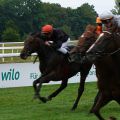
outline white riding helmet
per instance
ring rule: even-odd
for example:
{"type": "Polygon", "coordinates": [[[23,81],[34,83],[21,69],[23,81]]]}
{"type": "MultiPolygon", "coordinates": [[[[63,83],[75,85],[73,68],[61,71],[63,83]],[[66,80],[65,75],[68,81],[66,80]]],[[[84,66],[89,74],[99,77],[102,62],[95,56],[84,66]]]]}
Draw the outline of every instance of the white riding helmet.
{"type": "Polygon", "coordinates": [[[115,16],[110,12],[103,12],[103,13],[99,15],[99,16],[101,20],[106,20],[111,19],[115,16]]]}

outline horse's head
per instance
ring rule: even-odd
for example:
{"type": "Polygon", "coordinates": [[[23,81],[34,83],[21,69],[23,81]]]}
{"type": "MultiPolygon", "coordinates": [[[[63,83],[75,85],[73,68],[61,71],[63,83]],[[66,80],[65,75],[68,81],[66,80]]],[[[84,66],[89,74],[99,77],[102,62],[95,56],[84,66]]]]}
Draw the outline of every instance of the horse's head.
{"type": "Polygon", "coordinates": [[[116,52],[120,49],[120,42],[119,38],[120,36],[116,34],[113,34],[107,31],[104,31],[98,38],[95,42],[89,49],[87,52],[87,57],[90,61],[94,62],[94,61],[102,59],[103,57],[110,56],[116,52]]]}
{"type": "Polygon", "coordinates": [[[85,30],[83,34],[79,37],[79,41],[78,46],[80,47],[79,52],[86,52],[86,51],[95,41],[97,37],[96,31],[96,27],[92,25],[88,25],[85,30]]]}
{"type": "Polygon", "coordinates": [[[96,30],[96,26],[91,25],[87,25],[87,26],[83,34],[79,37],[78,46],[77,47],[79,52],[81,53],[85,53],[87,51],[85,50],[89,50],[88,49],[95,41],[97,37],[96,30]]]}
{"type": "Polygon", "coordinates": [[[88,49],[95,41],[97,39],[96,26],[92,25],[87,25],[85,30],[83,34],[80,36],[76,47],[75,47],[70,51],[71,55],[71,59],[72,57],[74,61],[74,59],[80,61],[83,56],[85,56],[85,54],[88,49]]]}
{"type": "Polygon", "coordinates": [[[27,57],[31,55],[31,54],[36,52],[37,54],[40,48],[40,45],[41,47],[44,43],[43,40],[42,40],[37,36],[39,35],[28,35],[24,42],[24,47],[21,52],[20,55],[21,58],[23,59],[27,59],[27,57]]]}

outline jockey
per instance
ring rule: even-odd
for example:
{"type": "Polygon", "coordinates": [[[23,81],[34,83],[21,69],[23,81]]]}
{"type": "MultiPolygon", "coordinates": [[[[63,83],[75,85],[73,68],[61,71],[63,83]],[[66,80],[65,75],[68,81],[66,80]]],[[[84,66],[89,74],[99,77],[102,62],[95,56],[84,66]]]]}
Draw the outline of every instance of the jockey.
{"type": "Polygon", "coordinates": [[[99,36],[102,32],[102,22],[100,18],[98,16],[96,19],[97,29],[96,27],[96,32],[99,36]]]}
{"type": "Polygon", "coordinates": [[[102,22],[103,25],[104,23],[105,29],[105,30],[111,32],[111,33],[118,32],[120,33],[120,15],[114,15],[110,12],[104,12],[98,16],[100,17],[100,18],[102,22]]]}
{"type": "Polygon", "coordinates": [[[51,46],[55,49],[66,55],[68,58],[69,59],[70,59],[69,54],[67,49],[68,43],[70,40],[69,36],[63,31],[59,29],[53,28],[53,26],[51,25],[46,25],[42,27],[41,31],[41,35],[44,40],[45,40],[45,44],[49,46],[51,46]]]}

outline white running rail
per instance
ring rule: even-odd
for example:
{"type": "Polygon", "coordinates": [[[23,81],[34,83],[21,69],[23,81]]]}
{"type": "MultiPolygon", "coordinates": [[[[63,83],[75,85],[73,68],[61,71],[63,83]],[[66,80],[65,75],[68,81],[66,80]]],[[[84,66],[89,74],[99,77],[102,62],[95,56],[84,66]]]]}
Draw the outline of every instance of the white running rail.
{"type": "MultiPolygon", "coordinates": [[[[1,42],[0,45],[1,46],[0,49],[1,53],[0,54],[0,58],[2,58],[2,62],[4,62],[4,58],[10,57],[16,57],[20,56],[20,53],[18,52],[15,53],[14,50],[18,51],[19,50],[23,48],[23,43],[25,42],[1,42]],[[8,53],[4,52],[7,50],[10,52],[8,53]],[[6,47],[6,45],[7,45],[7,46],[6,47]]],[[[73,40],[75,41],[70,41],[70,43],[71,45],[75,45],[77,42],[77,40],[73,40]]],[[[35,55],[37,54],[33,54],[31,55],[35,55]]],[[[10,58],[12,59],[14,58],[10,58]]]]}
{"type": "MultiPolygon", "coordinates": [[[[2,62],[4,62],[4,58],[8,57],[16,57],[20,55],[20,53],[16,52],[15,54],[14,50],[18,51],[19,50],[23,48],[23,42],[1,42],[0,45],[1,46],[0,49],[1,53],[0,54],[0,58],[2,58],[2,62]],[[8,54],[6,51],[7,49],[9,52],[8,54]],[[16,45],[17,43],[17,47],[16,45]],[[6,47],[6,45],[7,45],[7,46],[6,47]],[[18,46],[19,45],[21,46],[18,46]]],[[[14,58],[10,58],[12,59],[14,58]]]]}

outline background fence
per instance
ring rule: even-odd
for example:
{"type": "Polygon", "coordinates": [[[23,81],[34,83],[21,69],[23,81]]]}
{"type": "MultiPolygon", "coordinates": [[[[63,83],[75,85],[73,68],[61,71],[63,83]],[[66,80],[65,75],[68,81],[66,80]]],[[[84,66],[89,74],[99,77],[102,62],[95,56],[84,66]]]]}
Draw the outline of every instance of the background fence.
{"type": "MultiPolygon", "coordinates": [[[[0,62],[25,62],[23,60],[19,59],[20,52],[23,47],[24,42],[3,42],[1,43],[0,44],[0,60],[1,58],[0,62]],[[18,58],[13,58],[16,57],[18,58]]],[[[75,45],[77,42],[77,40],[73,40],[75,41],[70,41],[69,45],[70,44],[71,45],[75,45]]],[[[35,57],[29,57],[31,58],[27,60],[29,61],[35,59],[33,58],[35,57]]],[[[37,54],[33,54],[31,55],[35,55],[37,54]]]]}
{"type": "MultiPolygon", "coordinates": [[[[15,62],[13,63],[18,62],[26,62],[24,60],[20,59],[19,55],[20,56],[21,49],[23,48],[23,42],[6,42],[4,43],[0,43],[0,63],[11,63],[15,62]]],[[[32,56],[26,61],[30,61],[34,59],[34,57],[32,56]]],[[[35,55],[37,54],[32,54],[35,55]]]]}
{"type": "MultiPolygon", "coordinates": [[[[23,42],[9,42],[5,43],[0,43],[0,60],[1,58],[0,65],[0,88],[11,87],[31,86],[32,86],[32,82],[39,77],[41,73],[39,71],[39,62],[37,62],[34,64],[30,61],[34,61],[34,56],[28,58],[27,61],[25,60],[20,59],[19,54],[20,56],[20,52],[23,47],[23,42]],[[2,64],[3,63],[5,64],[2,64]]],[[[89,73],[87,80],[88,82],[93,81],[97,80],[96,79],[94,65],[89,73]]],[[[73,77],[69,79],[69,83],[74,83],[79,82],[80,78],[80,74],[78,73],[73,77]]],[[[48,84],[58,84],[62,82],[58,81],[60,82],[52,82],[52,81],[48,84]]],[[[69,45],[75,45],[77,41],[73,41],[69,43],[71,44],[69,45]]],[[[35,55],[37,54],[32,54],[35,55]]]]}

